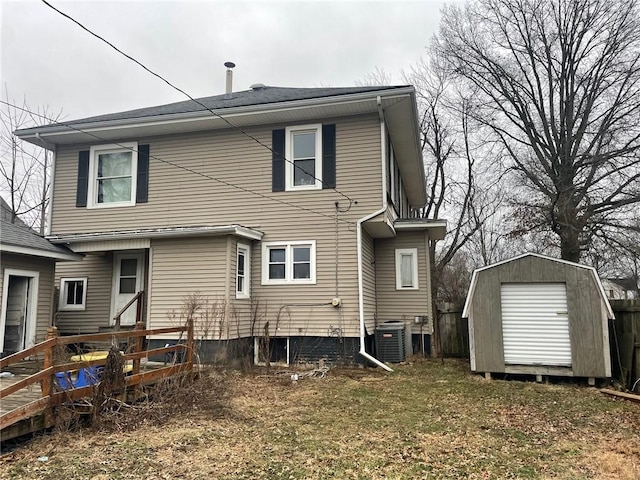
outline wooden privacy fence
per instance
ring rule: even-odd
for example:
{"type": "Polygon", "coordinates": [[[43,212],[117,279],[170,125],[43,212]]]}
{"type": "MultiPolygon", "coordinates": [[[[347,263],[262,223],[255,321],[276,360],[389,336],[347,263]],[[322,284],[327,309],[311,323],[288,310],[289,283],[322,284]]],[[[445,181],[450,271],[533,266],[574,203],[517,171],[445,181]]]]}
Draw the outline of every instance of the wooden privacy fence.
{"type": "Polygon", "coordinates": [[[610,334],[610,347],[612,358],[613,376],[624,384],[626,388],[631,389],[635,386],[635,391],[640,392],[640,358],[640,299],[632,300],[609,300],[616,319],[611,323],[610,334]]]}
{"type": "Polygon", "coordinates": [[[43,358],[42,368],[37,372],[0,390],[0,401],[11,395],[18,395],[27,389],[32,390],[34,386],[40,386],[41,397],[4,413],[0,417],[0,430],[3,440],[26,433],[53,426],[55,421],[55,409],[59,404],[93,396],[94,385],[70,389],[60,389],[56,384],[56,373],[74,371],[107,364],[107,358],[74,362],[58,358],[60,351],[65,351],[66,345],[99,342],[115,344],[117,341],[128,340],[129,347],[122,357],[123,362],[132,361],[132,372],[125,377],[125,386],[132,389],[135,399],[139,387],[171,376],[189,374],[193,371],[193,322],[189,322],[187,326],[153,329],[145,329],[143,323],[137,323],[134,330],[94,334],[67,336],[58,336],[56,327],[50,327],[45,341],[13,355],[0,359],[0,370],[4,370],[28,358],[43,358]],[[144,349],[145,336],[173,335],[186,336],[186,343],[177,343],[160,348],[144,349]],[[158,368],[141,370],[141,359],[153,356],[164,356],[170,354],[173,360],[169,365],[158,364],[158,368]],[[30,421],[30,426],[16,434],[9,434],[6,430],[17,423],[40,415],[38,422],[30,421]]]}
{"type": "Polygon", "coordinates": [[[438,330],[440,338],[440,348],[443,356],[448,357],[469,357],[469,345],[468,320],[462,318],[462,311],[458,309],[449,309],[445,307],[442,310],[438,309],[438,330]]]}

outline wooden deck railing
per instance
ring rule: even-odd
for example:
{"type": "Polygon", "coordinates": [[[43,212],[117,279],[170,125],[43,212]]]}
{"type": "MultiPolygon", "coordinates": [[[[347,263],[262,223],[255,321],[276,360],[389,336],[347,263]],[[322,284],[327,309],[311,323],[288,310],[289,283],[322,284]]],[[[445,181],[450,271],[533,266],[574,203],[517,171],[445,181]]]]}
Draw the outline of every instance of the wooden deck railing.
{"type": "Polygon", "coordinates": [[[134,295],[134,296],[128,303],[117,312],[113,319],[114,321],[114,326],[116,330],[119,330],[121,325],[121,317],[135,302],[136,306],[136,324],[142,321],[142,317],[144,297],[144,291],[140,291],[134,295]]]}
{"type": "Polygon", "coordinates": [[[44,358],[43,366],[39,371],[0,390],[0,400],[37,384],[41,386],[41,398],[4,413],[0,417],[0,431],[20,421],[38,414],[44,414],[44,426],[48,427],[54,424],[54,407],[64,402],[75,400],[93,395],[93,386],[62,390],[56,388],[55,373],[69,371],[106,364],[107,359],[73,362],[58,359],[56,354],[62,346],[94,342],[115,342],[115,339],[131,339],[132,350],[123,353],[123,362],[132,361],[133,369],[125,378],[126,387],[133,387],[134,391],[141,385],[179,374],[190,374],[193,370],[193,349],[194,345],[193,322],[188,322],[187,326],[151,329],[145,329],[144,324],[137,322],[134,330],[106,333],[66,336],[58,336],[56,327],[50,327],[46,340],[30,348],[4,358],[0,359],[0,371],[30,357],[44,358]],[[143,349],[144,338],[149,336],[170,335],[186,336],[186,342],[153,349],[143,349]],[[171,354],[173,359],[170,365],[165,365],[153,370],[141,371],[141,360],[148,357],[171,354]]]}

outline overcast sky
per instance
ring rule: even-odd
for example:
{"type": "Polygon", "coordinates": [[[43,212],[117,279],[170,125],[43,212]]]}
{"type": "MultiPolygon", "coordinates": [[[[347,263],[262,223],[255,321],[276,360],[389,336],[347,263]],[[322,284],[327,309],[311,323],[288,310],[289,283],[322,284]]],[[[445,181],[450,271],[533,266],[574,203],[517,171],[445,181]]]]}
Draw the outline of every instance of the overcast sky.
{"type": "MultiPolygon", "coordinates": [[[[430,38],[436,33],[443,1],[318,2],[156,1],[132,2],[72,2],[49,0],[52,4],[195,97],[224,94],[225,61],[235,61],[234,90],[244,90],[254,83],[281,86],[313,87],[322,86],[352,86],[377,67],[391,75],[393,84],[401,84],[401,70],[406,70],[423,55],[430,38]]],[[[31,108],[47,105],[52,112],[62,110],[65,120],[185,100],[183,96],[39,1],[2,1],[0,5],[2,99],[6,99],[4,84],[8,88],[10,100],[26,98],[31,108]]]]}

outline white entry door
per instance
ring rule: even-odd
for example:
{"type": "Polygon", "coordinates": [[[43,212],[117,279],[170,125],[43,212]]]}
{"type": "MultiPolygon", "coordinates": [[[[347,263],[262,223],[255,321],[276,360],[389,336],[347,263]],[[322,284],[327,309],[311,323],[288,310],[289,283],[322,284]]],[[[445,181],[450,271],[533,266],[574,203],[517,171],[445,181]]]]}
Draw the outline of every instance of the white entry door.
{"type": "Polygon", "coordinates": [[[518,365],[571,366],[571,351],[567,305],[566,285],[562,283],[508,283],[501,285],[501,301],[503,336],[504,358],[506,364],[518,365]]]}
{"type": "MultiPolygon", "coordinates": [[[[143,267],[144,255],[141,251],[140,253],[118,253],[114,254],[113,284],[112,307],[111,322],[114,323],[113,317],[143,288],[143,279],[144,269],[143,267]]],[[[136,305],[134,304],[123,313],[121,319],[120,325],[134,325],[136,320],[136,305]]]]}
{"type": "Polygon", "coordinates": [[[29,347],[35,344],[37,307],[39,280],[39,273],[14,269],[4,269],[0,317],[0,352],[7,354],[13,353],[29,347]]]}

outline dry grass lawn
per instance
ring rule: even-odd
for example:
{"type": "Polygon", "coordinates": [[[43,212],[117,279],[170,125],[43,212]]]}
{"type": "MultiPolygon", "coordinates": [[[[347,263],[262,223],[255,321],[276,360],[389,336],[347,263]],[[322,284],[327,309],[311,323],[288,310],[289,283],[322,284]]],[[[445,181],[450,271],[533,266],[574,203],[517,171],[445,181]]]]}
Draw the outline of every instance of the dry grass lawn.
{"type": "Polygon", "coordinates": [[[331,371],[326,378],[303,379],[294,386],[288,378],[262,374],[253,376],[212,371],[180,400],[158,408],[153,416],[139,409],[127,415],[108,417],[98,431],[59,432],[35,440],[1,458],[0,478],[31,479],[218,479],[329,479],[333,478],[454,479],[556,478],[561,479],[640,479],[640,406],[607,397],[587,386],[536,384],[532,382],[486,380],[469,372],[467,363],[450,360],[442,364],[438,361],[419,361],[398,367],[394,373],[361,369],[331,371]]]}

